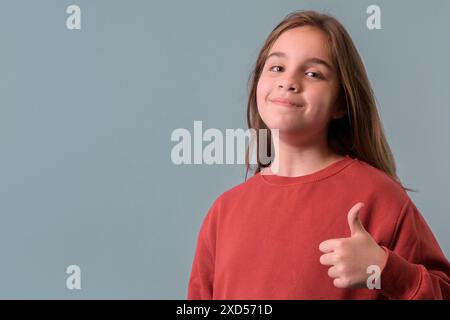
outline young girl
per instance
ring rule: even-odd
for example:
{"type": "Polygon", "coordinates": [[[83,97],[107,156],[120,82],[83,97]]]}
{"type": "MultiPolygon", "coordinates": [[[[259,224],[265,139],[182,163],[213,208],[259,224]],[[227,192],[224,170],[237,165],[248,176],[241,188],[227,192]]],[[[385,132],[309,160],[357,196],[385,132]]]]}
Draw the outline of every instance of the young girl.
{"type": "Polygon", "coordinates": [[[331,16],[310,11],[291,13],[271,32],[259,54],[250,82],[247,117],[249,127],[256,130],[269,128],[268,144],[274,152],[272,162],[265,164],[260,161],[261,155],[258,148],[258,162],[255,174],[243,183],[221,194],[210,208],[200,228],[188,289],[188,299],[450,299],[450,265],[425,221],[397,177],[394,161],[377,112],[374,96],[361,59],[350,37],[342,25],[331,16]]]}

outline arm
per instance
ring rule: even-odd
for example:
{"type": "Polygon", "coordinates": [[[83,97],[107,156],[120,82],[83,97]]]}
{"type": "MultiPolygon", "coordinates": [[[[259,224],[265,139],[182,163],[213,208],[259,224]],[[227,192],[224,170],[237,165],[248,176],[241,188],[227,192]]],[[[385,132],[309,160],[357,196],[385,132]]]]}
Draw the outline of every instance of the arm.
{"type": "Polygon", "coordinates": [[[381,247],[388,253],[386,264],[381,274],[381,293],[389,299],[450,299],[450,265],[428,225],[412,201],[408,198],[399,217],[390,245],[381,247]]]}
{"type": "Polygon", "coordinates": [[[215,259],[211,238],[214,238],[214,234],[213,225],[211,219],[212,209],[210,209],[201,226],[198,236],[195,254],[188,286],[188,300],[207,300],[212,299],[213,295],[214,263],[215,259]]]}

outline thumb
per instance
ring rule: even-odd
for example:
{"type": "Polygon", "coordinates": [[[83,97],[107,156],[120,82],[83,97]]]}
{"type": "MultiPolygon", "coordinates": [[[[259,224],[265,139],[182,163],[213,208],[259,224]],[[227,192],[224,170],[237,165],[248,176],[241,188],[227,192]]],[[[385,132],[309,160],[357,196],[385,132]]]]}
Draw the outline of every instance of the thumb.
{"type": "Polygon", "coordinates": [[[364,203],[360,202],[359,202],[353,206],[348,213],[348,222],[350,229],[351,233],[351,237],[357,233],[366,232],[366,231],[361,222],[359,218],[359,211],[364,205],[364,203]]]}

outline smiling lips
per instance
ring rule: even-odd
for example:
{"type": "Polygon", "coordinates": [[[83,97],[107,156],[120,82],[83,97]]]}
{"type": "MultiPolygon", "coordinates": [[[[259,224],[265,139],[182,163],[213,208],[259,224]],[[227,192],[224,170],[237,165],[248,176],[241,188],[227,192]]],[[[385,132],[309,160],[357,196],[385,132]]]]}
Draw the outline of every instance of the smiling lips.
{"type": "Polygon", "coordinates": [[[274,98],[276,99],[271,99],[270,101],[276,104],[287,107],[301,107],[301,105],[299,104],[294,103],[292,100],[281,98],[274,98]]]}

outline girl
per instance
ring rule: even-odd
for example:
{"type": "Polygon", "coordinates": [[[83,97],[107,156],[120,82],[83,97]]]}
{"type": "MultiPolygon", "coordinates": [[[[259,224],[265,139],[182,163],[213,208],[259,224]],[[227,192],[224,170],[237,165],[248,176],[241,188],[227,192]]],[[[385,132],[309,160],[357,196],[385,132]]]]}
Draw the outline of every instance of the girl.
{"type": "MultiPolygon", "coordinates": [[[[350,37],[342,25],[333,17],[311,11],[291,13],[271,32],[260,52],[250,80],[247,118],[249,127],[256,130],[268,128],[267,144],[274,153],[271,163],[262,163],[259,148],[255,175],[241,184],[221,194],[209,209],[200,229],[188,289],[188,299],[450,299],[450,265],[425,221],[397,177],[394,161],[377,112],[374,96],[361,59],[350,37]]],[[[247,150],[247,172],[249,167],[247,150]]]]}

